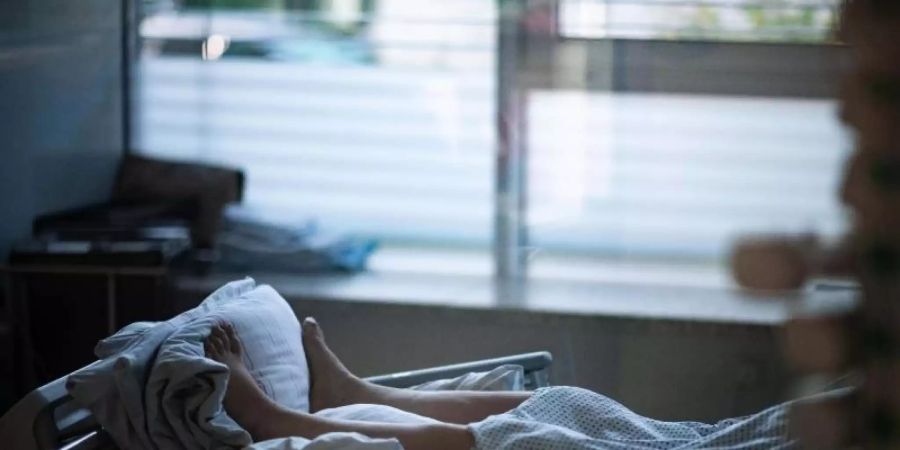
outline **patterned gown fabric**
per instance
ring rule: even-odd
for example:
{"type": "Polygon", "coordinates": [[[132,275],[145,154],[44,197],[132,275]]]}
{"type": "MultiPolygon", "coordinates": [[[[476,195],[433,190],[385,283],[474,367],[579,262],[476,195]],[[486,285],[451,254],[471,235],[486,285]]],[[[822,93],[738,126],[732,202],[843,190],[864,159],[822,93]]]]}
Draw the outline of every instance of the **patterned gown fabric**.
{"type": "Polygon", "coordinates": [[[481,422],[470,425],[478,450],[529,449],[589,450],[648,449],[660,450],[708,448],[741,450],[762,449],[790,449],[795,447],[792,441],[786,439],[786,405],[779,405],[749,416],[724,420],[714,424],[694,422],[665,422],[642,417],[609,398],[584,389],[569,387],[552,387],[539,390],[528,400],[510,412],[488,418],[481,422]]]}

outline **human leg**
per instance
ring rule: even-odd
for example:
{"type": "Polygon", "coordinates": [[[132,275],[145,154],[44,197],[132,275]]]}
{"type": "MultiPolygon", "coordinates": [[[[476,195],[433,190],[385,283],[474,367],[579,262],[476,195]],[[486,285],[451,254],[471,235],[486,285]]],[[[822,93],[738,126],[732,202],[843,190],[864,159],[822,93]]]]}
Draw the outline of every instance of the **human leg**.
{"type": "Polygon", "coordinates": [[[425,424],[395,424],[336,420],[323,418],[282,407],[267,397],[254,380],[241,359],[243,349],[231,325],[215,326],[203,346],[207,355],[229,367],[230,375],[224,402],[225,408],[229,415],[251,434],[255,442],[282,437],[298,436],[313,439],[328,432],[354,432],[377,438],[397,438],[406,450],[470,450],[474,445],[474,437],[466,426],[445,423],[425,424]]]}
{"type": "Polygon", "coordinates": [[[323,332],[314,319],[308,318],[303,321],[303,342],[310,368],[312,382],[311,395],[311,408],[313,412],[323,409],[357,403],[380,404],[390,406],[445,422],[457,424],[467,424],[480,421],[491,415],[503,413],[516,407],[531,396],[531,392],[434,391],[419,391],[386,387],[369,383],[352,374],[331,351],[326,344],[323,332]]]}

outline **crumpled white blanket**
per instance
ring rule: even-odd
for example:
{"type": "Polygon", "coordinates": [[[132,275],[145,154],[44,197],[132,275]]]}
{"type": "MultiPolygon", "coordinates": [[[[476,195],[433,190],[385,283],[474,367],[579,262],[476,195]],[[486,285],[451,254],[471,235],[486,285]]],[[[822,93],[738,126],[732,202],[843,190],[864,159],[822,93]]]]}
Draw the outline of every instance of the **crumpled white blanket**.
{"type": "MultiPolygon", "coordinates": [[[[258,450],[402,450],[402,446],[395,439],[373,439],[354,433],[330,433],[311,440],[296,437],[271,440],[254,444],[249,434],[221,410],[228,377],[227,367],[200,355],[169,353],[161,367],[158,358],[184,325],[202,318],[208,312],[202,307],[161,323],[135,323],[99,343],[95,351],[100,361],[70,375],[66,387],[80,405],[88,406],[120,447],[152,449],[182,448],[213,449],[248,448],[258,450]]],[[[410,422],[431,420],[385,407],[370,405],[355,405],[319,412],[327,416],[349,420],[405,421],[410,422]]]]}

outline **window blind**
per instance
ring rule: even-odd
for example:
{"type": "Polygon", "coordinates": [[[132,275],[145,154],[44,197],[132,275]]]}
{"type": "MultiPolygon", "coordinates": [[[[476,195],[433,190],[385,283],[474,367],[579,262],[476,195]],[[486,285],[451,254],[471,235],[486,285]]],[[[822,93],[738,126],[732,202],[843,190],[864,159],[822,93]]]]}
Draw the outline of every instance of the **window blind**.
{"type": "MultiPolygon", "coordinates": [[[[397,241],[486,245],[490,239],[492,214],[495,12],[489,3],[472,0],[454,0],[450,6],[436,3],[428,8],[404,8],[397,2],[384,2],[365,18],[355,38],[369,49],[367,57],[341,61],[342,48],[329,40],[283,32],[287,26],[271,26],[272,22],[298,22],[297,17],[280,11],[269,14],[214,11],[205,13],[211,24],[205,35],[230,36],[242,18],[262,17],[279,35],[266,39],[280,48],[303,45],[304,59],[279,57],[230,57],[228,51],[216,61],[202,61],[198,55],[144,54],[140,61],[140,150],[157,156],[208,161],[242,167],[248,176],[246,204],[268,219],[291,223],[314,219],[325,229],[397,241]]],[[[147,47],[167,37],[145,27],[147,47]]]]}

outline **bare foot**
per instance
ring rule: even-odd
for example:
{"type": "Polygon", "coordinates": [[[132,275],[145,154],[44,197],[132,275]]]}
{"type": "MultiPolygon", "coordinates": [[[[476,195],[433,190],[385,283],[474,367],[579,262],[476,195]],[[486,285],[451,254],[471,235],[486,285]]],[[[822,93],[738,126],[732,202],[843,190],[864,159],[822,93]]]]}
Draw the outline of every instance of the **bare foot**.
{"type": "Polygon", "coordinates": [[[309,368],[311,381],[310,396],[310,412],[317,412],[321,410],[356,403],[364,403],[369,389],[368,383],[358,378],[349,371],[326,345],[324,334],[315,319],[309,317],[303,320],[302,329],[302,337],[309,368]]]}
{"type": "Polygon", "coordinates": [[[229,369],[229,377],[224,402],[225,410],[235,421],[255,438],[260,434],[261,428],[264,424],[265,411],[278,407],[266,395],[253,378],[249,371],[242,361],[243,350],[231,324],[225,323],[213,326],[210,334],[204,341],[204,349],[208,357],[226,365],[229,369]]]}

